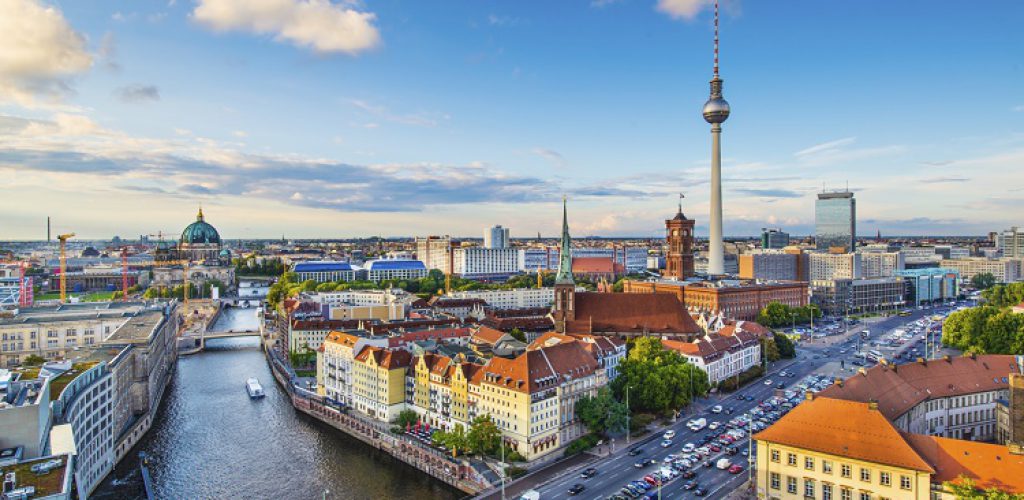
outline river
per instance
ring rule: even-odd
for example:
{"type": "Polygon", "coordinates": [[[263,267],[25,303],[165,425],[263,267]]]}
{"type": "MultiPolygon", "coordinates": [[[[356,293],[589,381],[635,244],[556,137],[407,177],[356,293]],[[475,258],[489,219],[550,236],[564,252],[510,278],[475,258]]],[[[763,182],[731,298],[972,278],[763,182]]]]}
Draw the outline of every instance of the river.
{"type": "MultiPolygon", "coordinates": [[[[293,409],[286,394],[276,385],[255,337],[208,340],[205,352],[181,358],[152,429],[123,462],[119,464],[95,492],[93,498],[117,500],[145,497],[137,456],[143,450],[151,459],[150,470],[158,499],[245,498],[308,499],[335,499],[455,499],[464,495],[373,448],[293,409]],[[268,394],[263,400],[250,400],[244,389],[244,380],[256,375],[268,394]]],[[[232,323],[224,329],[235,328],[256,319],[252,309],[229,309],[221,320],[232,323]]]]}

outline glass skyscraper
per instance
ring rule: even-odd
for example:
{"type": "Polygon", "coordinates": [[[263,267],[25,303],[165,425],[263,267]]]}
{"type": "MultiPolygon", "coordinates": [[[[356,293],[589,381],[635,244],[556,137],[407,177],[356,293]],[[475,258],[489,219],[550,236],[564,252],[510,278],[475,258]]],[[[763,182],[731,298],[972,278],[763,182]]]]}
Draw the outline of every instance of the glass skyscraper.
{"type": "Polygon", "coordinates": [[[820,193],[816,202],[815,213],[816,230],[815,235],[816,249],[824,251],[837,247],[843,248],[845,252],[851,252],[855,250],[856,230],[856,203],[851,191],[820,193]]]}

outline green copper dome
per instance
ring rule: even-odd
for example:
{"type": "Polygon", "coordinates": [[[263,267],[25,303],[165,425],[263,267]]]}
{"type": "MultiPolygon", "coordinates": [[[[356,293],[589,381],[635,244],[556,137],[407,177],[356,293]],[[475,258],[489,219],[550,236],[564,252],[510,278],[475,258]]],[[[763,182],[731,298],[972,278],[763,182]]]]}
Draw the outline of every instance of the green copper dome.
{"type": "Polygon", "coordinates": [[[213,226],[205,222],[202,210],[200,208],[196,221],[185,228],[181,235],[181,243],[188,244],[220,244],[220,237],[218,232],[213,226]]]}

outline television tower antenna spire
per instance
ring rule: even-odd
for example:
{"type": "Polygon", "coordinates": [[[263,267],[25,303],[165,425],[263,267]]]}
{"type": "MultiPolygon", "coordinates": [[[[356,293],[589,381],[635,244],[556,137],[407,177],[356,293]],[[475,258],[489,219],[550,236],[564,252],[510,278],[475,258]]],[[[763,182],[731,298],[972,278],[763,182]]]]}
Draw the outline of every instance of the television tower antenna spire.
{"type": "Polygon", "coordinates": [[[718,0],[715,0],[714,5],[714,62],[713,73],[715,78],[718,78],[719,74],[719,4],[718,0]]]}

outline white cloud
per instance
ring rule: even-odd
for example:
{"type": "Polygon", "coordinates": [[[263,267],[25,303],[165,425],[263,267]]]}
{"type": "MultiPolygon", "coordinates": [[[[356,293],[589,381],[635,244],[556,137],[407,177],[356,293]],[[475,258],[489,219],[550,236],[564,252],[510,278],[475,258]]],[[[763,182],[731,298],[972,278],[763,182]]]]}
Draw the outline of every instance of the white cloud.
{"type": "Polygon", "coordinates": [[[1020,105],[1010,108],[1015,112],[1024,112],[1024,105],[1020,105]]]}
{"type": "Polygon", "coordinates": [[[848,145],[852,144],[857,140],[854,136],[840,139],[819,144],[812,146],[796,152],[794,155],[798,157],[812,155],[825,151],[832,150],[848,145]]]}
{"type": "Polygon", "coordinates": [[[692,19],[704,8],[713,5],[713,0],[658,0],[656,9],[676,19],[692,19]]]}
{"type": "Polygon", "coordinates": [[[379,30],[374,26],[375,14],[354,10],[347,4],[333,4],[326,0],[200,0],[192,13],[193,18],[200,23],[216,31],[245,31],[261,34],[271,34],[279,41],[286,41],[296,46],[308,48],[320,53],[347,53],[353,55],[376,47],[380,42],[379,30]]]}
{"type": "MultiPolygon", "coordinates": [[[[450,118],[448,114],[425,113],[421,112],[408,114],[397,114],[392,112],[387,108],[383,106],[358,99],[350,99],[348,102],[354,107],[368,114],[386,121],[407,125],[431,127],[438,125],[440,120],[446,120],[450,118]]],[[[371,122],[363,125],[364,128],[377,128],[379,124],[371,122]]]]}
{"type": "Polygon", "coordinates": [[[557,151],[546,148],[534,148],[532,151],[534,154],[546,159],[559,167],[567,167],[567,161],[563,155],[557,151]]]}
{"type": "Polygon", "coordinates": [[[28,106],[37,105],[40,97],[51,102],[56,101],[68,93],[70,78],[89,69],[92,64],[92,56],[86,51],[84,38],[72,29],[60,11],[56,7],[44,6],[35,0],[0,0],[0,59],[0,101],[11,101],[28,106]]]}
{"type": "Polygon", "coordinates": [[[820,166],[839,164],[860,160],[896,155],[906,151],[906,147],[901,145],[892,145],[864,148],[851,147],[856,141],[856,137],[848,137],[819,144],[797,151],[794,155],[799,161],[807,165],[820,166]]]}

